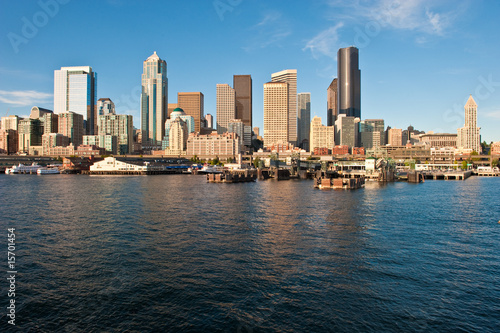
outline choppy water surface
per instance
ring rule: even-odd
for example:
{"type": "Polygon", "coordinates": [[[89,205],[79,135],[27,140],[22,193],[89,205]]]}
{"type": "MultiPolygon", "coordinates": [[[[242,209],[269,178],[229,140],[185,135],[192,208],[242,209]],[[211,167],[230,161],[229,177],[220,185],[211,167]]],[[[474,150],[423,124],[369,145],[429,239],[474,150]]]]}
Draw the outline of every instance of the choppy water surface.
{"type": "MultiPolygon", "coordinates": [[[[27,332],[162,332],[322,332],[387,331],[494,332],[500,327],[500,208],[498,194],[500,179],[472,178],[465,181],[428,181],[422,184],[393,183],[386,185],[368,183],[365,189],[353,191],[322,191],[313,189],[310,181],[270,181],[241,184],[207,184],[202,176],[90,176],[56,175],[47,176],[3,175],[0,179],[0,197],[2,258],[6,258],[6,227],[15,227],[17,239],[17,296],[16,329],[27,332]]],[[[0,331],[10,330],[4,310],[0,310],[0,331]]],[[[2,294],[8,286],[3,277],[2,294]]]]}

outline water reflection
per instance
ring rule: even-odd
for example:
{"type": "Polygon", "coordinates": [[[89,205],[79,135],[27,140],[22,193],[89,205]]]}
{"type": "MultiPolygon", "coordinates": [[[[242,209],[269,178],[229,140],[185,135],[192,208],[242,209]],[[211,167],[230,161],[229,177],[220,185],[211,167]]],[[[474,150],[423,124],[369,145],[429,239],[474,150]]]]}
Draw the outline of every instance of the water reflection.
{"type": "Polygon", "coordinates": [[[0,177],[0,188],[12,188],[10,195],[0,197],[1,212],[20,229],[19,254],[23,284],[19,297],[23,317],[22,330],[115,331],[243,331],[338,331],[477,330],[499,324],[493,316],[500,293],[496,278],[500,269],[498,226],[499,213],[495,198],[484,194],[493,192],[499,182],[494,179],[482,180],[475,178],[462,182],[431,181],[414,186],[402,183],[384,184],[368,183],[364,189],[353,191],[318,191],[307,181],[262,182],[243,184],[207,184],[201,176],[95,177],[62,175],[54,177],[0,177]]]}

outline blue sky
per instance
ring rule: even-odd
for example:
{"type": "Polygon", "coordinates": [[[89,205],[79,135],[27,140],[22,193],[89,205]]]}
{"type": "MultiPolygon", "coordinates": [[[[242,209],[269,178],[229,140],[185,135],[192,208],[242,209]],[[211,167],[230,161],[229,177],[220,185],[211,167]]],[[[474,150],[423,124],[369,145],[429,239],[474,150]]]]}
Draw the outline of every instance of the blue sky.
{"type": "Polygon", "coordinates": [[[353,45],[359,47],[362,97],[362,119],[381,118],[392,128],[405,128],[410,124],[419,130],[454,133],[464,122],[464,104],[471,93],[478,104],[478,121],[484,141],[500,141],[500,68],[497,63],[500,58],[500,1],[446,0],[399,0],[351,1],[329,0],[289,1],[214,0],[202,1],[127,1],[123,0],[91,1],[63,0],[17,1],[0,0],[0,116],[7,114],[28,115],[32,105],[53,108],[53,71],[64,66],[91,66],[98,74],[98,98],[109,97],[115,102],[118,113],[133,114],[135,127],[139,127],[139,103],[142,63],[155,50],[167,63],[169,102],[176,102],[179,91],[201,91],[205,96],[205,112],[215,115],[216,83],[232,83],[232,74],[251,74],[253,79],[253,124],[263,129],[263,84],[271,79],[271,73],[286,69],[298,69],[298,92],[311,92],[311,117],[318,114],[326,124],[326,89],[336,74],[336,53],[338,48],[353,45]]]}

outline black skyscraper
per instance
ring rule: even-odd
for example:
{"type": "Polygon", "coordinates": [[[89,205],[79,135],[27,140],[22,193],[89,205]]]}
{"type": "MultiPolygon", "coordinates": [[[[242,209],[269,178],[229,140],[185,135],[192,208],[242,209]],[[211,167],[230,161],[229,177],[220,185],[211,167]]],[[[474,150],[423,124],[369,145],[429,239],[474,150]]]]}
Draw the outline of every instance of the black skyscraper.
{"type": "Polygon", "coordinates": [[[359,50],[355,47],[348,47],[339,49],[337,58],[338,66],[338,113],[350,116],[361,118],[360,95],[360,81],[359,58],[359,50]]]}

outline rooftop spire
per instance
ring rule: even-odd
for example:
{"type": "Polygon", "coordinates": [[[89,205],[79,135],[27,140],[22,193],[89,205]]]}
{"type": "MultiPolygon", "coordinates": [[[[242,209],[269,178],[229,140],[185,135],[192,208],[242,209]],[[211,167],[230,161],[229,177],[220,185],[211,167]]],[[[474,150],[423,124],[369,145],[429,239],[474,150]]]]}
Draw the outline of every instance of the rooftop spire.
{"type": "Polygon", "coordinates": [[[160,60],[159,56],[157,54],[155,50],[154,53],[149,57],[148,57],[146,61],[153,60],[160,60]]]}

